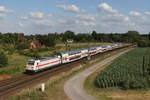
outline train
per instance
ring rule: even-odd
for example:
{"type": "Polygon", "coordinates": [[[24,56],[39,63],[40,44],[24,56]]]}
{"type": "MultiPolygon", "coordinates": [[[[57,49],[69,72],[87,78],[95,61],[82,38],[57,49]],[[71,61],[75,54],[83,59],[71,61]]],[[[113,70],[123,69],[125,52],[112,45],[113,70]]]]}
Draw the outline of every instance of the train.
{"type": "Polygon", "coordinates": [[[60,53],[54,56],[46,57],[42,57],[38,59],[32,59],[27,62],[26,67],[26,72],[36,73],[37,72],[42,71],[46,69],[53,68],[59,65],[67,63],[71,63],[71,62],[79,60],[89,56],[91,56],[104,52],[115,49],[122,47],[122,44],[120,43],[111,43],[113,44],[109,44],[103,45],[95,46],[87,48],[77,49],[79,50],[74,50],[66,52],[60,53]]]}

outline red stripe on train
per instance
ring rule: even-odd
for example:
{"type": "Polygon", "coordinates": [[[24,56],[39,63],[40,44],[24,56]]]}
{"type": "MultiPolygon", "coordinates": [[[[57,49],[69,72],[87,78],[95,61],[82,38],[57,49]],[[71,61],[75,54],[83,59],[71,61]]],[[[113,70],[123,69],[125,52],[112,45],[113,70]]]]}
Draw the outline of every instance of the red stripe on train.
{"type": "MultiPolygon", "coordinates": [[[[38,67],[39,67],[47,65],[61,61],[62,60],[58,60],[56,61],[55,61],[41,65],[35,66],[38,67]]],[[[80,55],[72,56],[67,58],[61,59],[64,60],[69,59],[75,57],[83,55],[81,53],[80,55]]],[[[95,51],[91,53],[95,53],[96,51],[100,51],[99,50],[95,50],[95,51]]]]}

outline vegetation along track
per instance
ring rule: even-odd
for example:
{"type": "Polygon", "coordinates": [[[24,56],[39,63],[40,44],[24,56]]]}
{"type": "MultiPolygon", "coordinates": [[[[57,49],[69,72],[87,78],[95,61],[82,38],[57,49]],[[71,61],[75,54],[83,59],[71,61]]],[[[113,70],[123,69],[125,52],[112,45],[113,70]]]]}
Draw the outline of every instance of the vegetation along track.
{"type": "MultiPolygon", "coordinates": [[[[44,71],[36,74],[31,75],[23,74],[19,76],[9,79],[0,81],[0,100],[3,99],[7,98],[10,95],[12,95],[25,88],[30,88],[32,86],[36,85],[45,81],[49,79],[50,77],[62,72],[64,72],[71,69],[76,66],[82,64],[86,63],[86,58],[70,63],[61,65],[57,67],[53,68],[49,70],[44,71]]],[[[114,50],[110,51],[109,51],[102,53],[96,55],[91,57],[91,60],[93,60],[99,57],[100,56],[101,56],[105,55],[114,51],[114,50]]],[[[123,47],[117,49],[120,49],[125,48],[129,46],[125,46],[123,47]]]]}

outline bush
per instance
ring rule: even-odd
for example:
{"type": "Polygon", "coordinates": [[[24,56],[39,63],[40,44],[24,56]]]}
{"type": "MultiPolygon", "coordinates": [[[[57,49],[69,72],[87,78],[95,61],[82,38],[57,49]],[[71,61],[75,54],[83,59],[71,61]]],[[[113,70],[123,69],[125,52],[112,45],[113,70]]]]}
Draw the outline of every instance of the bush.
{"type": "Polygon", "coordinates": [[[30,46],[26,43],[19,43],[21,44],[17,44],[16,47],[17,50],[22,50],[30,48],[28,47],[30,46]]]}
{"type": "Polygon", "coordinates": [[[4,45],[3,50],[9,54],[10,55],[11,55],[15,52],[16,48],[13,46],[5,46],[4,45]]]}
{"type": "Polygon", "coordinates": [[[31,52],[42,52],[50,50],[49,48],[45,47],[41,48],[30,49],[31,52]]]}
{"type": "Polygon", "coordinates": [[[25,51],[19,51],[19,54],[22,55],[35,58],[40,58],[40,56],[37,52],[25,51]]]}
{"type": "Polygon", "coordinates": [[[139,41],[138,41],[137,45],[138,43],[138,47],[150,47],[150,42],[148,41],[141,40],[139,41]]]}
{"type": "Polygon", "coordinates": [[[0,51],[0,67],[5,67],[8,63],[8,59],[6,55],[5,56],[4,52],[0,51]]]}

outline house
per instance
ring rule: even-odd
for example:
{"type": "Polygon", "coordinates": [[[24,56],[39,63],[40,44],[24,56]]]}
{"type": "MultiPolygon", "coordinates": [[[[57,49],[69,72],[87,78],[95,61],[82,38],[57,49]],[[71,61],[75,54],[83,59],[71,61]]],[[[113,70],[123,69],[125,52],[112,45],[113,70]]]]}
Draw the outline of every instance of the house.
{"type": "Polygon", "coordinates": [[[18,35],[18,41],[21,43],[25,41],[24,34],[25,33],[21,33],[19,34],[18,35]]]}
{"type": "Polygon", "coordinates": [[[68,39],[67,42],[69,43],[73,43],[75,41],[72,39],[68,39]]]}
{"type": "Polygon", "coordinates": [[[32,49],[35,48],[40,48],[41,47],[41,43],[37,40],[36,41],[35,39],[30,42],[30,47],[28,48],[32,49]]]}

